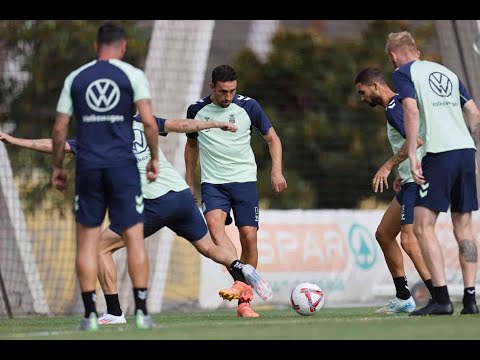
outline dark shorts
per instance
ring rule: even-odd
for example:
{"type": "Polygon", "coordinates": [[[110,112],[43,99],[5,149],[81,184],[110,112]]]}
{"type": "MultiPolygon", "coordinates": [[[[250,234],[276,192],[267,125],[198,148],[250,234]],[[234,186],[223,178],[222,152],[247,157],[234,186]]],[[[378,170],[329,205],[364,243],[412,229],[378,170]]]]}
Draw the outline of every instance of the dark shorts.
{"type": "Polygon", "coordinates": [[[437,212],[446,212],[450,204],[451,212],[458,212],[463,213],[478,210],[475,167],[475,149],[461,149],[438,153],[429,153],[423,158],[422,163],[423,173],[426,183],[419,186],[419,195],[417,199],[416,206],[422,206],[437,212]]]}
{"type": "Polygon", "coordinates": [[[235,183],[217,184],[201,183],[202,207],[204,214],[215,209],[220,209],[225,211],[229,215],[232,208],[235,221],[236,227],[249,226],[254,226],[258,228],[259,224],[258,192],[257,191],[256,182],[246,182],[242,183],[235,183]]]}
{"type": "Polygon", "coordinates": [[[399,203],[401,207],[401,225],[413,224],[414,216],[414,209],[418,193],[419,185],[413,182],[402,184],[401,189],[396,195],[396,198],[399,203]]]}
{"type": "MultiPolygon", "coordinates": [[[[206,235],[208,230],[201,212],[200,212],[189,189],[178,192],[171,191],[160,197],[155,199],[144,199],[145,209],[144,238],[146,238],[164,227],[168,227],[178,235],[190,241],[200,240],[206,235]]],[[[122,233],[119,228],[111,224],[109,229],[118,234],[122,233]]]]}
{"type": "Polygon", "coordinates": [[[128,166],[102,169],[77,169],[75,179],[75,203],[76,221],[81,224],[88,227],[96,227],[101,225],[104,220],[107,209],[110,221],[119,229],[123,230],[143,221],[143,213],[144,207],[140,181],[140,177],[136,163],[128,166]]]}

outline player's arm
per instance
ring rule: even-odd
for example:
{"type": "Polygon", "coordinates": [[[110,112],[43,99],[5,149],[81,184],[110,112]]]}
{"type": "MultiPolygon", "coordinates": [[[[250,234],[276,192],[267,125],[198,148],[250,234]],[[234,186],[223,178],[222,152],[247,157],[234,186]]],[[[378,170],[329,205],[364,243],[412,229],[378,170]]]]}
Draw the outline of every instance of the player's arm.
{"type": "Polygon", "coordinates": [[[235,132],[238,130],[237,126],[229,122],[211,121],[201,121],[190,119],[167,119],[165,122],[165,131],[167,132],[186,133],[190,133],[212,128],[219,128],[225,131],[235,132]]]}
{"type": "Polygon", "coordinates": [[[186,172],[186,181],[190,188],[191,193],[194,194],[194,180],[196,165],[198,160],[199,154],[199,149],[198,140],[192,137],[188,137],[185,146],[184,156],[185,160],[186,172]]]}
{"type": "Polygon", "coordinates": [[[480,111],[473,100],[469,100],[464,104],[463,109],[465,116],[477,149],[479,148],[480,144],[480,111]]]}
{"type": "Polygon", "coordinates": [[[417,158],[416,152],[417,146],[417,141],[419,134],[419,111],[417,105],[417,101],[412,98],[405,98],[402,103],[403,105],[404,117],[405,125],[406,143],[408,154],[412,175],[414,179],[417,184],[421,184],[425,183],[421,167],[421,164],[417,158]]]}
{"type": "Polygon", "coordinates": [[[66,191],[67,187],[68,176],[63,164],[64,160],[65,152],[64,152],[70,118],[68,114],[57,112],[52,134],[52,142],[53,164],[52,183],[59,191],[64,192],[66,191]]]}
{"type": "Polygon", "coordinates": [[[417,140],[419,136],[419,110],[417,106],[416,93],[415,87],[411,78],[410,69],[409,67],[401,67],[394,72],[392,77],[394,85],[397,90],[401,102],[404,115],[404,124],[409,162],[413,179],[418,184],[424,184],[424,179],[421,164],[416,154],[417,144],[417,140]]]}
{"type": "MultiPolygon", "coordinates": [[[[377,172],[373,178],[372,185],[374,192],[383,192],[383,184],[388,190],[388,178],[393,168],[408,158],[408,153],[407,142],[404,142],[400,148],[391,158],[387,160],[377,172]]],[[[423,145],[423,141],[421,137],[417,137],[417,149],[423,145]]]]}
{"type": "MultiPolygon", "coordinates": [[[[5,133],[0,132],[0,141],[4,142],[4,143],[13,145],[28,149],[31,149],[39,152],[48,153],[53,153],[52,139],[26,139],[14,137],[5,133]]],[[[72,152],[70,145],[66,141],[65,143],[64,152],[68,153],[72,152]]]]}
{"type": "Polygon", "coordinates": [[[158,137],[159,131],[157,122],[153,114],[151,103],[151,99],[141,99],[136,102],[137,108],[143,123],[144,127],[144,132],[151,155],[151,159],[147,165],[147,179],[150,181],[154,181],[157,177],[159,172],[158,155],[158,137]]]}
{"type": "Polygon", "coordinates": [[[281,192],[287,188],[287,184],[286,180],[283,175],[282,168],[282,145],[281,141],[273,127],[270,127],[269,131],[263,136],[268,145],[272,161],[271,180],[272,186],[274,190],[277,195],[281,192]]]}

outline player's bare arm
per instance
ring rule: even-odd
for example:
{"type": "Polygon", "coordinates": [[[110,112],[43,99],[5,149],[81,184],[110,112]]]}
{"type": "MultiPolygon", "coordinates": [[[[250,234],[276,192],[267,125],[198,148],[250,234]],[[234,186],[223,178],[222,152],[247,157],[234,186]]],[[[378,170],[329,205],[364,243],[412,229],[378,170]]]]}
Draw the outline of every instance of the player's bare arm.
{"type": "MultiPolygon", "coordinates": [[[[387,190],[389,188],[388,181],[388,177],[390,174],[392,169],[408,158],[408,153],[407,144],[405,141],[401,148],[388,160],[382,166],[377,172],[374,177],[372,181],[372,187],[375,192],[383,192],[384,186],[387,190]]],[[[417,148],[423,145],[423,141],[421,137],[417,137],[417,148]]]]}
{"type": "Polygon", "coordinates": [[[271,178],[272,187],[277,195],[281,192],[287,188],[287,184],[286,180],[283,175],[282,170],[282,146],[281,141],[275,131],[272,126],[264,137],[268,145],[272,161],[272,165],[271,178]]]}
{"type": "Polygon", "coordinates": [[[470,131],[475,143],[477,150],[480,144],[480,111],[473,100],[470,100],[464,104],[463,109],[470,131]]]}
{"type": "Polygon", "coordinates": [[[187,143],[186,141],[184,156],[185,160],[186,172],[186,181],[190,188],[190,190],[194,195],[194,180],[196,165],[198,161],[199,153],[199,149],[198,140],[196,139],[187,138],[187,143]]]}
{"type": "Polygon", "coordinates": [[[219,128],[225,131],[235,132],[239,129],[236,125],[229,122],[211,121],[201,121],[189,119],[167,119],[165,122],[165,130],[168,132],[186,133],[195,132],[211,128],[219,128]]]}
{"type": "Polygon", "coordinates": [[[52,183],[58,191],[65,192],[68,184],[68,177],[67,172],[63,165],[64,157],[64,151],[70,118],[68,114],[57,112],[54,126],[52,132],[52,142],[53,162],[52,183]]]}
{"type": "Polygon", "coordinates": [[[426,182],[425,181],[421,165],[421,161],[417,160],[416,151],[417,148],[416,143],[416,139],[418,139],[419,133],[419,111],[417,105],[417,100],[410,98],[405,98],[402,102],[404,113],[404,123],[406,136],[406,140],[410,165],[411,169],[412,176],[415,182],[420,185],[426,182]]]}
{"type": "MultiPolygon", "coordinates": [[[[7,144],[18,146],[23,148],[30,149],[40,152],[47,153],[53,153],[52,139],[26,139],[14,137],[5,133],[0,132],[0,141],[1,141],[7,144]]],[[[64,149],[64,152],[68,153],[72,153],[70,145],[66,141],[64,149]]]]}

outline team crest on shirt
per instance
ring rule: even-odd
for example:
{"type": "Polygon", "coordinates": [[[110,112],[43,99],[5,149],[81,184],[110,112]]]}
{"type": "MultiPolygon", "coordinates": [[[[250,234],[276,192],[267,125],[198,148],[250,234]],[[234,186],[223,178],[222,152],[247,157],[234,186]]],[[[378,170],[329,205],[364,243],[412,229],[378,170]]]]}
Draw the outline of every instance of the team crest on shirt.
{"type": "Polygon", "coordinates": [[[229,122],[231,123],[235,123],[235,117],[233,113],[229,115],[229,122]]]}

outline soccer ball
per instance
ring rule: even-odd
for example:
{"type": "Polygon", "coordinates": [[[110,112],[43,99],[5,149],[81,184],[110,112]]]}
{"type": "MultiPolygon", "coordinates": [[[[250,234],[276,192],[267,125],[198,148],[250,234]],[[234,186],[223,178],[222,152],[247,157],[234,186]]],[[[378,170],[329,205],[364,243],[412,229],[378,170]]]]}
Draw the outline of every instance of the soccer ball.
{"type": "Polygon", "coordinates": [[[325,299],[325,295],[318,285],[311,283],[299,283],[292,291],[291,296],[291,300],[292,308],[299,314],[305,316],[310,316],[315,314],[320,311],[324,304],[325,299]]]}

